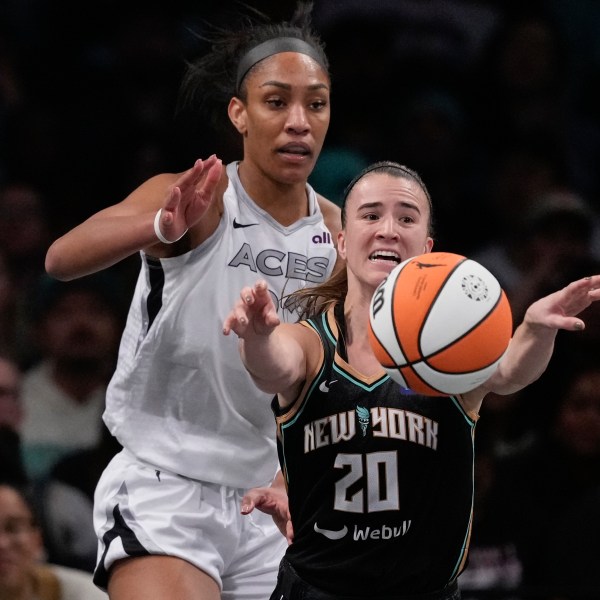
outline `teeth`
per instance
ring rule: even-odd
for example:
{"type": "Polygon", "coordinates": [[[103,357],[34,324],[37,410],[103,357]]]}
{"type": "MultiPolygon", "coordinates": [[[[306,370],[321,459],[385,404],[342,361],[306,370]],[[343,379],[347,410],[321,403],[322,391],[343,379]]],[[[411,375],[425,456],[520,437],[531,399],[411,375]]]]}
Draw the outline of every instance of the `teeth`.
{"type": "Polygon", "coordinates": [[[369,258],[371,260],[376,260],[381,259],[388,260],[390,259],[396,262],[400,262],[400,256],[395,252],[391,251],[381,250],[382,251],[377,251],[371,254],[369,258]]]}

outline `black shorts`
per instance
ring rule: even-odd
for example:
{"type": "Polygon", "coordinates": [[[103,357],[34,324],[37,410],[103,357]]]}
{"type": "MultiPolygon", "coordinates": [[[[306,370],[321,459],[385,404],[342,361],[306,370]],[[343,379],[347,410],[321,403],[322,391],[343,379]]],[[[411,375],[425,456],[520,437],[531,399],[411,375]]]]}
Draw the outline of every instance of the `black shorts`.
{"type": "MultiPolygon", "coordinates": [[[[330,594],[320,590],[302,580],[287,560],[283,558],[280,564],[276,587],[269,600],[359,600],[358,596],[345,596],[330,594]]],[[[461,596],[456,581],[441,590],[429,593],[412,595],[373,596],[369,594],[369,600],[460,600],[461,596]]]]}

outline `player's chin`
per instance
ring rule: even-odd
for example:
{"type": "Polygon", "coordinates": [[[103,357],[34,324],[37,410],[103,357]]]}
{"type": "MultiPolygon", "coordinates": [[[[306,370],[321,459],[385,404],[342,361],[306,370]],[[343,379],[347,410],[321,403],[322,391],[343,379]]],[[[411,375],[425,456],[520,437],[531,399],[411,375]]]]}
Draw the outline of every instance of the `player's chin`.
{"type": "Polygon", "coordinates": [[[382,273],[384,277],[388,275],[399,263],[389,260],[376,260],[369,259],[369,264],[370,270],[376,273],[382,273]]]}

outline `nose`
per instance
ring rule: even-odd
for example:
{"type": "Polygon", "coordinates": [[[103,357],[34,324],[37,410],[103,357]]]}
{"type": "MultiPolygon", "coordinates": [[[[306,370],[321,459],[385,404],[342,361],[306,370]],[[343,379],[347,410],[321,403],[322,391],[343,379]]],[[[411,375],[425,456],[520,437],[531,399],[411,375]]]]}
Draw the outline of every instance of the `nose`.
{"type": "Polygon", "coordinates": [[[293,133],[306,133],[310,128],[305,107],[300,103],[292,103],[289,108],[286,124],[286,131],[293,133]]]}
{"type": "Polygon", "coordinates": [[[384,239],[396,239],[398,236],[398,230],[396,222],[394,218],[390,217],[382,217],[379,222],[379,226],[377,232],[377,237],[384,239]]]}

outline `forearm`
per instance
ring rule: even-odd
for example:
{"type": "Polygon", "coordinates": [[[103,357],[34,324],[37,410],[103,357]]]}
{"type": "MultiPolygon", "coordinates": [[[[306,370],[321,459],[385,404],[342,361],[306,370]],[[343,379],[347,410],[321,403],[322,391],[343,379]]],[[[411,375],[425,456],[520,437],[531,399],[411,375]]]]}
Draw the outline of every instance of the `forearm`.
{"type": "Polygon", "coordinates": [[[537,380],[545,371],[553,353],[557,330],[552,328],[530,324],[525,321],[516,330],[508,349],[497,370],[487,383],[485,387],[490,391],[500,394],[508,394],[516,392],[537,380]]]}
{"type": "Polygon", "coordinates": [[[262,390],[269,393],[284,392],[293,386],[304,377],[305,365],[305,359],[302,349],[294,339],[285,333],[286,325],[280,325],[268,335],[252,335],[240,340],[240,352],[243,363],[257,386],[262,390]]]}
{"type": "Polygon", "coordinates": [[[62,280],[69,280],[84,276],[109,267],[145,248],[157,243],[153,222],[155,211],[140,215],[110,216],[95,215],[55,241],[48,250],[45,263],[46,271],[55,278],[62,280]]]}

